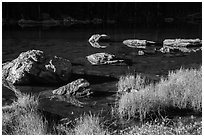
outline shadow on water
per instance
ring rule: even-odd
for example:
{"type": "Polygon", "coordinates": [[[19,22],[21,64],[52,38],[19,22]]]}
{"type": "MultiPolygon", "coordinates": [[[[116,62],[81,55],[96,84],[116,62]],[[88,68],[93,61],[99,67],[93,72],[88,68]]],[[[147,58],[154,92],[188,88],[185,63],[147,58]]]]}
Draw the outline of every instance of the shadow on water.
{"type": "Polygon", "coordinates": [[[83,78],[87,80],[89,82],[91,83],[89,84],[95,84],[106,83],[116,81],[118,81],[118,79],[113,77],[99,76],[94,75],[82,74],[72,74],[72,80],[71,81],[75,80],[79,78],[83,78]]]}

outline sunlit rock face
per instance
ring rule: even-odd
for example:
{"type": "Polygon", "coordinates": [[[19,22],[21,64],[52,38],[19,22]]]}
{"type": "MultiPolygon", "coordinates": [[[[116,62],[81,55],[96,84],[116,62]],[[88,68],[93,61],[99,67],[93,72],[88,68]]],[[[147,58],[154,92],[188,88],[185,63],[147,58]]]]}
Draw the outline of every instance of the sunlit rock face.
{"type": "Polygon", "coordinates": [[[176,53],[180,52],[183,53],[187,53],[196,52],[202,50],[201,45],[202,47],[202,41],[199,39],[165,39],[163,42],[163,47],[159,50],[163,53],[176,53]]]}
{"type": "Polygon", "coordinates": [[[108,35],[104,34],[95,34],[91,36],[88,41],[92,47],[97,48],[105,48],[110,44],[104,43],[102,42],[110,42],[111,40],[111,39],[108,35]],[[104,44],[101,44],[102,43],[104,44]]]}
{"type": "Polygon", "coordinates": [[[146,46],[155,44],[155,42],[146,40],[132,39],[128,39],[130,40],[124,40],[123,43],[124,44],[128,46],[128,47],[135,48],[141,48],[142,49],[146,48],[146,46]]]}
{"type": "Polygon", "coordinates": [[[72,66],[69,60],[61,58],[61,57],[45,55],[46,54],[42,51],[38,50],[29,50],[31,51],[24,52],[19,55],[18,58],[14,59],[13,61],[4,63],[2,69],[2,79],[10,82],[13,84],[20,85],[29,84],[33,84],[33,82],[51,84],[57,84],[59,83],[68,81],[71,75],[71,68],[72,66]]]}
{"type": "Polygon", "coordinates": [[[160,52],[165,53],[178,53],[179,52],[184,53],[188,53],[200,51],[203,49],[201,47],[193,48],[179,47],[178,47],[165,46],[161,48],[160,51],[160,52]]]}
{"type": "Polygon", "coordinates": [[[201,46],[202,42],[200,39],[166,39],[163,41],[163,45],[165,46],[178,47],[194,47],[201,46]]]}
{"type": "Polygon", "coordinates": [[[90,87],[89,89],[90,83],[86,80],[81,78],[71,82],[72,83],[68,83],[68,84],[58,88],[58,89],[53,90],[52,93],[55,95],[68,95],[72,96],[70,95],[76,96],[74,95],[79,96],[89,95],[90,94],[89,90],[90,92],[90,87]]]}
{"type": "Polygon", "coordinates": [[[111,39],[108,35],[104,34],[95,34],[91,36],[88,41],[93,43],[96,42],[107,42],[111,41],[111,39]]]}
{"type": "Polygon", "coordinates": [[[122,63],[125,61],[123,60],[117,59],[115,55],[110,54],[106,53],[97,53],[90,55],[86,57],[89,62],[93,65],[98,65],[109,64],[122,63]]]}

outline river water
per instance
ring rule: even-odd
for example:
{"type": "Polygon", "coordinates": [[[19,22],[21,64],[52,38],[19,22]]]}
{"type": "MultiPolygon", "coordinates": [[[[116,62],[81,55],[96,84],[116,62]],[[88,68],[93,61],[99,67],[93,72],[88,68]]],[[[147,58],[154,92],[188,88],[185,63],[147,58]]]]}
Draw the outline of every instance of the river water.
{"type": "MultiPolygon", "coordinates": [[[[2,58],[3,62],[15,59],[20,53],[28,50],[37,49],[42,50],[48,54],[55,55],[68,59],[72,62],[77,63],[77,58],[85,58],[85,56],[99,52],[107,52],[131,60],[133,65],[129,66],[109,65],[95,66],[88,66],[86,70],[94,71],[98,73],[102,72],[108,74],[112,74],[119,77],[121,75],[134,72],[143,74],[150,79],[157,80],[162,76],[167,75],[169,70],[174,70],[182,67],[187,68],[198,68],[202,63],[202,52],[190,53],[179,56],[165,56],[161,54],[155,54],[140,56],[137,55],[138,49],[133,49],[126,46],[122,43],[123,40],[130,39],[143,39],[161,42],[165,39],[170,38],[198,38],[202,39],[202,30],[200,25],[171,25],[164,27],[139,27],[132,25],[123,27],[119,26],[99,26],[94,26],[53,27],[51,28],[33,27],[24,28],[13,26],[3,27],[2,46],[2,58]],[[92,34],[106,34],[118,41],[116,42],[108,43],[107,48],[103,49],[93,48],[88,42],[88,40],[92,34]]],[[[45,98],[41,99],[41,109],[53,113],[66,117],[75,117],[86,112],[94,112],[98,113],[109,112],[106,110],[111,110],[111,107],[114,103],[116,96],[115,92],[117,89],[117,79],[108,79],[101,77],[86,77],[93,87],[93,88],[96,93],[88,98],[78,99],[84,103],[84,107],[77,107],[67,102],[63,101],[50,100],[45,97],[50,95],[45,90],[55,89],[57,86],[50,87],[44,86],[17,86],[17,88],[23,92],[36,93],[44,93],[45,98]]],[[[12,92],[7,89],[4,86],[2,90],[3,100],[5,102],[12,98],[12,92]]],[[[80,71],[81,66],[74,66],[74,69],[80,71]]]]}

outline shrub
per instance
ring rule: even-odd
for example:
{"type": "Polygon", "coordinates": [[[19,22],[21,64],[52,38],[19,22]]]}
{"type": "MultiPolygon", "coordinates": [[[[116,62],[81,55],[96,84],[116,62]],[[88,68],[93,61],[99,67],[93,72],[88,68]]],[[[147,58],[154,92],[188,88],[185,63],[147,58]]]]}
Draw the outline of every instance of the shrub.
{"type": "MultiPolygon", "coordinates": [[[[202,110],[202,72],[201,68],[197,70],[193,69],[181,69],[174,72],[170,72],[167,78],[162,78],[160,82],[153,85],[154,84],[147,85],[143,88],[140,88],[140,90],[136,92],[132,92],[126,93],[121,95],[120,99],[118,101],[118,105],[117,110],[119,114],[119,116],[123,118],[126,117],[128,118],[133,117],[140,117],[140,120],[144,120],[147,116],[152,114],[159,113],[168,109],[168,108],[185,109],[194,110],[192,111],[201,112],[202,110]]],[[[132,77],[128,76],[125,78],[120,78],[123,79],[127,79],[123,82],[127,81],[126,85],[130,84],[129,87],[130,87],[135,84],[133,83],[129,83],[129,81],[131,81],[132,77]],[[130,77],[130,80],[126,80],[129,79],[130,77]]],[[[121,88],[117,89],[121,90],[121,88]]],[[[121,83],[121,81],[118,82],[121,83]]],[[[125,83],[122,84],[125,85],[125,83]]]]}

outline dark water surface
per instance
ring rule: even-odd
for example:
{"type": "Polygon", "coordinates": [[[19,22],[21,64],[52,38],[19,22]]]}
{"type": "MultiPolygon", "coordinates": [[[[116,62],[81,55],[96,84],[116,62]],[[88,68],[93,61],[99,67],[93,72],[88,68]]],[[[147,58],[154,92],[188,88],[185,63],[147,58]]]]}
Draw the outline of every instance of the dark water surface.
{"type": "MultiPolygon", "coordinates": [[[[202,62],[202,55],[201,51],[180,56],[175,57],[169,56],[165,56],[161,54],[157,54],[141,56],[137,56],[138,49],[133,49],[126,46],[122,43],[123,40],[130,39],[143,39],[162,42],[164,39],[171,38],[202,38],[201,26],[185,26],[181,25],[179,26],[171,26],[158,28],[139,27],[131,26],[123,27],[111,26],[107,27],[103,26],[67,27],[41,28],[40,27],[32,28],[23,28],[9,27],[3,28],[2,53],[2,58],[3,62],[17,58],[20,53],[24,51],[35,49],[43,50],[45,52],[52,55],[56,55],[68,59],[72,62],[76,62],[78,58],[85,58],[85,56],[99,52],[105,52],[117,55],[118,56],[132,60],[132,66],[118,66],[114,65],[92,66],[88,66],[86,69],[93,71],[102,72],[119,76],[124,74],[136,72],[137,73],[141,73],[147,76],[151,79],[156,80],[160,77],[168,74],[168,71],[178,69],[182,67],[187,68],[191,67],[196,68],[200,66],[202,62]],[[88,40],[92,34],[101,34],[104,33],[117,40],[117,42],[109,43],[107,48],[101,49],[93,48],[88,42],[88,40]]],[[[64,116],[78,116],[75,114],[82,114],[89,111],[94,112],[104,112],[111,109],[110,105],[114,104],[115,96],[113,92],[117,90],[116,84],[115,80],[107,82],[102,80],[98,83],[94,83],[94,80],[90,80],[96,94],[88,98],[80,99],[80,101],[86,103],[83,108],[77,107],[69,103],[61,101],[57,102],[55,100],[43,99],[41,109],[64,116]]],[[[17,88],[25,92],[30,92],[37,93],[41,92],[45,93],[45,97],[49,95],[44,90],[54,89],[57,87],[27,86],[17,88]]],[[[3,87],[3,98],[8,98],[9,96],[7,89],[3,87]]],[[[80,66],[74,66],[75,70],[80,69],[80,66]]]]}

